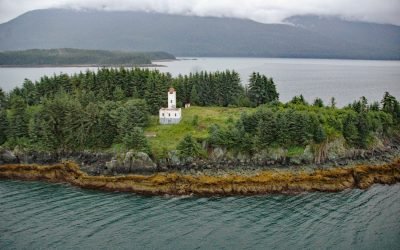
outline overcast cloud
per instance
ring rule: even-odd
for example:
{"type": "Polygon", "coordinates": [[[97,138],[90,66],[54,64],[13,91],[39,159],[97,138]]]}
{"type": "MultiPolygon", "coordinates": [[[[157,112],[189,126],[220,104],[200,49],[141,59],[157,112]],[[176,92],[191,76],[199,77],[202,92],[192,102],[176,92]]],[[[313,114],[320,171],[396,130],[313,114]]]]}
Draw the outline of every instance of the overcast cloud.
{"type": "Polygon", "coordinates": [[[278,23],[287,17],[294,15],[305,14],[328,15],[337,15],[347,19],[400,25],[400,0],[110,0],[0,0],[0,24],[7,21],[30,10],[38,9],[53,8],[91,9],[102,10],[137,10],[176,14],[222,17],[220,16],[247,18],[260,22],[269,23],[278,23]]]}

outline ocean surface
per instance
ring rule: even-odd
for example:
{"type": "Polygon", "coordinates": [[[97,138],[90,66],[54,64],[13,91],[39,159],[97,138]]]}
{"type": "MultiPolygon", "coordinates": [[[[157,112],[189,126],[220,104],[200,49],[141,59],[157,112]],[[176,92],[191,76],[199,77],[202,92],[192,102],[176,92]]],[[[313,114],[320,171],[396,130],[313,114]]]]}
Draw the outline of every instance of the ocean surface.
{"type": "MultiPolygon", "coordinates": [[[[320,97],[327,103],[334,96],[339,106],[343,106],[363,96],[372,101],[380,101],[385,91],[389,92],[400,100],[400,61],[341,60],[321,59],[288,59],[266,58],[181,58],[181,60],[166,62],[155,62],[156,64],[165,66],[156,68],[163,72],[169,72],[174,76],[203,70],[212,71],[222,71],[228,69],[235,70],[240,74],[243,84],[247,84],[250,74],[255,71],[274,78],[281,101],[286,102],[296,95],[302,94],[311,103],[316,97],[320,97]]],[[[51,75],[63,72],[68,74],[79,73],[87,68],[71,67],[62,68],[0,68],[0,87],[7,91],[17,86],[21,86],[25,78],[35,81],[44,75],[51,75]]],[[[97,68],[88,68],[92,70],[97,70],[97,68]]]]}
{"type": "Polygon", "coordinates": [[[367,190],[349,190],[338,193],[307,193],[295,195],[278,195],[199,198],[200,197],[146,197],[128,193],[112,193],[79,189],[63,184],[0,180],[0,249],[400,249],[400,184],[390,186],[376,185],[367,190]]]}

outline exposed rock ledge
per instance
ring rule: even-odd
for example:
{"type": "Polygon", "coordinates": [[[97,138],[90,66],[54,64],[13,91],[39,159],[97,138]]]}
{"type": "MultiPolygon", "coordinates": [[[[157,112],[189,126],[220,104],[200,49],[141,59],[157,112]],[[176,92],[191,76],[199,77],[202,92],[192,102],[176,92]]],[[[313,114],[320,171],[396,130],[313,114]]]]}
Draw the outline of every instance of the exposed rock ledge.
{"type": "Polygon", "coordinates": [[[200,195],[204,196],[219,195],[245,195],[275,193],[290,193],[315,191],[330,192],[336,192],[352,188],[365,189],[376,183],[383,184],[392,184],[400,182],[400,159],[389,164],[373,166],[362,165],[349,168],[333,168],[308,172],[300,171],[265,171],[252,176],[229,175],[225,176],[210,176],[204,175],[196,176],[173,173],[159,173],[149,176],[137,175],[115,176],[91,176],[81,171],[78,165],[69,162],[47,166],[29,165],[0,165],[0,178],[28,180],[40,180],[69,183],[75,186],[84,188],[114,191],[132,192],[141,194],[160,195],[166,194],[175,195],[200,195]]]}

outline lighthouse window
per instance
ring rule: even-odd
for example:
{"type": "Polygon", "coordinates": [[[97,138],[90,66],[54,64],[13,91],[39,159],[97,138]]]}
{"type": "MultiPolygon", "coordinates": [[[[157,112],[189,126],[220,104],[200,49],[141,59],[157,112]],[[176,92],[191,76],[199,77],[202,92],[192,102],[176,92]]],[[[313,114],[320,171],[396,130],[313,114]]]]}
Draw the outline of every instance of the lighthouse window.
{"type": "Polygon", "coordinates": [[[170,116],[170,112],[168,115],[170,116]]]}
{"type": "Polygon", "coordinates": [[[174,102],[172,101],[171,99],[170,103],[174,102]]]}
{"type": "Polygon", "coordinates": [[[177,116],[176,112],[175,114],[175,118],[177,116]]]}
{"type": "Polygon", "coordinates": [[[162,116],[164,116],[164,113],[162,113],[162,116]]]}

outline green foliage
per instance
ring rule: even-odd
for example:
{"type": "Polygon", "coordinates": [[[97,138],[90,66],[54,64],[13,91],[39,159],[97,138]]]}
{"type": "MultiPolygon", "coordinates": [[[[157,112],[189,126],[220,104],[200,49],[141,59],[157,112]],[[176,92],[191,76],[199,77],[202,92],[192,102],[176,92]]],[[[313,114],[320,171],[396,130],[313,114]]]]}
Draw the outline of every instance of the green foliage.
{"type": "Polygon", "coordinates": [[[240,78],[238,72],[226,70],[228,71],[210,73],[206,71],[192,73],[187,76],[180,75],[173,80],[173,86],[177,91],[177,102],[185,104],[186,103],[191,103],[192,105],[205,106],[221,106],[226,107],[232,105],[237,105],[239,101],[243,101],[244,94],[244,90],[240,82],[240,78]]]}
{"type": "Polygon", "coordinates": [[[113,143],[115,138],[118,134],[117,125],[117,120],[112,116],[112,112],[117,108],[117,104],[113,102],[107,102],[103,104],[93,103],[89,103],[84,109],[81,117],[75,117],[74,120],[79,122],[80,129],[83,133],[81,138],[83,139],[82,144],[81,142],[82,147],[95,148],[109,148],[113,143]]]}
{"type": "Polygon", "coordinates": [[[91,65],[95,64],[100,65],[124,65],[147,64],[151,64],[151,60],[164,59],[175,59],[175,57],[164,52],[127,52],[115,51],[93,50],[88,50],[64,48],[62,49],[52,49],[44,50],[36,49],[20,51],[5,51],[0,53],[0,65],[77,65],[87,64],[91,65]]]}
{"type": "Polygon", "coordinates": [[[388,92],[385,92],[384,96],[381,102],[382,104],[382,110],[387,113],[392,115],[393,119],[398,122],[400,121],[400,105],[399,103],[394,96],[390,95],[388,92]]]}
{"type": "Polygon", "coordinates": [[[145,98],[151,114],[158,114],[160,108],[162,107],[166,107],[167,106],[167,102],[166,95],[168,89],[168,85],[169,79],[166,78],[169,78],[162,75],[154,73],[152,73],[147,80],[147,88],[145,96],[145,98]]]}
{"type": "Polygon", "coordinates": [[[355,101],[351,104],[348,107],[352,109],[358,113],[364,112],[368,111],[368,103],[367,99],[363,96],[357,101],[355,101]]]}
{"type": "Polygon", "coordinates": [[[139,152],[144,152],[150,155],[151,151],[151,150],[147,140],[144,134],[142,129],[139,127],[134,127],[133,129],[126,133],[125,134],[123,138],[123,142],[124,146],[128,149],[132,149],[139,152]]]}
{"type": "Polygon", "coordinates": [[[369,125],[369,124],[366,113],[359,113],[357,119],[357,123],[358,135],[357,146],[358,146],[362,148],[366,148],[367,146],[367,140],[370,132],[369,125]]]}
{"type": "Polygon", "coordinates": [[[151,147],[153,156],[166,155],[166,151],[177,148],[185,157],[198,157],[203,153],[195,139],[183,135],[190,133],[199,140],[206,140],[209,147],[223,147],[235,153],[245,153],[250,154],[269,148],[302,148],[310,144],[318,144],[338,138],[344,138],[350,147],[367,148],[375,138],[389,138],[399,132],[400,110],[398,100],[386,92],[380,108],[379,102],[369,105],[364,96],[344,109],[335,108],[335,100],[331,101],[330,108],[324,106],[322,100],[318,98],[309,106],[302,95],[293,98],[289,103],[284,104],[278,103],[278,96],[273,80],[256,73],[251,76],[249,90],[241,87],[239,75],[234,71],[213,72],[201,72],[172,78],[171,75],[148,69],[102,68],[95,72],[87,71],[71,76],[64,74],[43,77],[35,83],[25,79],[22,88],[16,88],[6,95],[0,88],[0,144],[13,146],[18,145],[46,151],[65,151],[109,149],[116,146],[149,152],[151,147]],[[178,104],[192,103],[192,107],[183,111],[182,121],[176,125],[160,125],[157,117],[149,114],[158,114],[159,108],[167,106],[167,92],[170,85],[177,89],[178,104]],[[149,138],[148,144],[142,130],[157,136],[149,138]],[[234,107],[242,105],[259,107],[255,108],[234,107]],[[204,108],[193,106],[193,104],[204,106],[218,106],[204,108]],[[184,148],[185,143],[190,145],[188,149],[184,148]]]}
{"type": "MultiPolygon", "coordinates": [[[[298,147],[303,148],[311,143],[319,143],[343,136],[349,146],[360,148],[367,148],[370,141],[376,136],[384,137],[389,136],[393,127],[391,116],[381,111],[377,111],[360,108],[362,112],[358,113],[351,109],[342,109],[319,107],[319,105],[310,106],[305,104],[301,97],[297,97],[297,101],[282,105],[269,105],[257,107],[256,112],[249,114],[242,114],[240,118],[236,123],[234,127],[230,126],[224,128],[215,126],[210,129],[208,141],[211,146],[222,146],[230,150],[237,151],[241,150],[244,151],[241,147],[245,141],[250,142],[250,152],[258,151],[268,148],[273,148],[278,147],[289,148],[298,147]]],[[[366,104],[360,107],[367,107],[366,104]]],[[[361,100],[361,104],[366,102],[361,100]]]]}
{"type": "Polygon", "coordinates": [[[327,137],[326,133],[321,125],[319,125],[316,130],[313,136],[313,140],[317,143],[321,143],[327,139],[327,137]]]}
{"type": "Polygon", "coordinates": [[[199,124],[199,119],[198,115],[195,115],[193,118],[192,122],[192,126],[198,126],[199,124]]]}
{"type": "Polygon", "coordinates": [[[18,138],[27,137],[28,135],[28,124],[29,120],[28,115],[26,110],[27,106],[23,99],[19,96],[13,94],[10,98],[10,107],[9,118],[8,137],[13,139],[15,140],[18,138]]]}
{"type": "Polygon", "coordinates": [[[189,134],[185,136],[182,141],[180,141],[176,148],[178,151],[179,156],[183,159],[192,158],[197,158],[201,156],[202,155],[201,148],[200,144],[192,137],[193,136],[189,134]]]}
{"type": "Polygon", "coordinates": [[[308,104],[305,99],[303,95],[302,94],[299,96],[294,96],[290,102],[291,104],[304,105],[308,105],[308,104]]]}
{"type": "Polygon", "coordinates": [[[249,82],[248,91],[248,95],[249,99],[255,106],[259,106],[259,105],[276,101],[279,99],[279,94],[277,93],[275,84],[272,78],[268,78],[264,75],[260,75],[259,73],[253,72],[250,78],[249,82]]]}
{"type": "Polygon", "coordinates": [[[268,147],[270,146],[277,141],[278,130],[277,125],[277,119],[275,113],[270,110],[269,110],[265,112],[264,112],[261,119],[258,124],[258,132],[257,136],[258,138],[258,142],[261,147],[268,147]]]}
{"type": "Polygon", "coordinates": [[[84,117],[80,103],[73,99],[65,93],[61,93],[54,99],[45,101],[43,105],[33,117],[33,121],[29,123],[31,128],[30,135],[33,140],[47,150],[56,151],[60,150],[64,151],[78,148],[84,144],[85,140],[86,132],[79,119],[84,117]]]}
{"type": "Polygon", "coordinates": [[[6,111],[4,109],[0,108],[0,145],[1,145],[7,141],[7,139],[8,123],[6,111]]]}
{"type": "Polygon", "coordinates": [[[313,103],[313,106],[320,107],[324,107],[324,106],[323,102],[321,98],[316,98],[313,103]]]}
{"type": "Polygon", "coordinates": [[[6,107],[6,95],[2,88],[0,86],[0,109],[5,109],[6,107]]]}
{"type": "Polygon", "coordinates": [[[349,113],[344,120],[343,125],[343,135],[349,145],[354,145],[357,143],[358,137],[358,133],[356,116],[353,114],[349,113]]]}
{"type": "Polygon", "coordinates": [[[128,101],[124,105],[120,107],[115,110],[112,115],[117,122],[118,134],[122,137],[136,127],[146,127],[149,122],[149,115],[147,105],[143,100],[137,99],[133,99],[128,101]]]}
{"type": "Polygon", "coordinates": [[[123,89],[119,86],[116,86],[114,90],[112,95],[113,99],[113,100],[117,101],[121,101],[125,99],[125,93],[123,89]]]}
{"type": "Polygon", "coordinates": [[[330,107],[332,108],[336,108],[336,101],[335,97],[331,97],[330,102],[330,107]]]}

